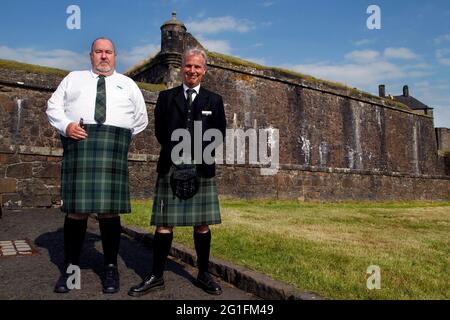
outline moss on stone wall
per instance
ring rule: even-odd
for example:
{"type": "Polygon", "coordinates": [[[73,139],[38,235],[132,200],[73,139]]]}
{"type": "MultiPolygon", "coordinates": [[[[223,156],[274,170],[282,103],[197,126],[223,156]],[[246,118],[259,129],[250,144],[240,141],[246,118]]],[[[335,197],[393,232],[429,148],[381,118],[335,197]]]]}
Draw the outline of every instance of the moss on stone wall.
{"type": "Polygon", "coordinates": [[[145,90],[153,92],[156,92],[161,91],[167,89],[167,86],[164,84],[153,84],[141,82],[136,82],[139,88],[145,90]]]}
{"type": "Polygon", "coordinates": [[[31,73],[44,74],[48,74],[55,75],[63,77],[67,75],[70,72],[65,70],[55,68],[47,67],[36,65],[19,62],[11,60],[6,60],[0,59],[0,68],[18,70],[23,70],[31,73]]]}

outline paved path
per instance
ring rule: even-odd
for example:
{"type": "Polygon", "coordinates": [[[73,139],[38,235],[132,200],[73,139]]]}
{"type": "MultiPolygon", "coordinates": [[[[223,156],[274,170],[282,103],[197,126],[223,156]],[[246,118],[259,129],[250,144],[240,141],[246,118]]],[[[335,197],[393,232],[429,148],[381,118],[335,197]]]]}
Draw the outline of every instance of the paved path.
{"type": "Polygon", "coordinates": [[[20,299],[59,300],[63,299],[80,300],[88,299],[93,300],[115,299],[156,300],[257,300],[257,297],[239,289],[226,282],[217,279],[223,289],[223,295],[215,296],[205,293],[194,285],[193,281],[196,274],[196,269],[179,261],[169,259],[165,272],[166,290],[154,292],[139,298],[128,297],[127,292],[130,287],[140,282],[142,278],[146,276],[151,266],[152,250],[142,243],[122,234],[119,256],[119,269],[121,277],[121,289],[119,293],[106,295],[102,293],[101,279],[103,271],[103,257],[98,225],[95,220],[90,218],[81,260],[81,290],[73,290],[66,294],[53,294],[53,287],[59,275],[63,262],[63,234],[62,229],[64,217],[58,209],[34,209],[30,210],[4,211],[3,216],[0,220],[0,241],[30,239],[38,253],[30,256],[0,256],[0,299],[20,299]]]}

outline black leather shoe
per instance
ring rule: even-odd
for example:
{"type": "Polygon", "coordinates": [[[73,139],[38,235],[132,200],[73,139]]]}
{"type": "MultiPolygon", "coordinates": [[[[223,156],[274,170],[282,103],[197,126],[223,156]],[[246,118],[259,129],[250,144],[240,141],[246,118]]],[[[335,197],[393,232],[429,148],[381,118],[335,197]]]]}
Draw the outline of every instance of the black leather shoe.
{"type": "Polygon", "coordinates": [[[153,275],[146,277],[143,282],[138,285],[131,288],[130,289],[128,293],[130,296],[137,297],[144,295],[152,291],[165,288],[164,279],[161,275],[161,277],[157,277],[153,275]]]}
{"type": "Polygon", "coordinates": [[[203,273],[199,273],[196,281],[195,284],[206,292],[210,294],[218,295],[222,294],[222,290],[220,286],[216,283],[211,275],[207,272],[201,272],[203,273]]]}
{"type": "Polygon", "coordinates": [[[60,276],[55,285],[54,290],[55,293],[68,293],[70,290],[67,285],[67,281],[70,275],[64,271],[60,276]]]}
{"type": "Polygon", "coordinates": [[[105,267],[105,276],[103,284],[103,292],[106,293],[116,293],[119,291],[120,285],[119,278],[119,274],[117,266],[113,264],[110,264],[105,267]]]}

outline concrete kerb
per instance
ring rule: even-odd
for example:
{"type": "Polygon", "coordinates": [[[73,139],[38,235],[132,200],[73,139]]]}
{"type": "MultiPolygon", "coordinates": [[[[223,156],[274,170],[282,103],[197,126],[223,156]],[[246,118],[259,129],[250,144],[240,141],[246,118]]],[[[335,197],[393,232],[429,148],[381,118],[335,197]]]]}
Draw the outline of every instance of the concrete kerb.
{"type": "MultiPolygon", "coordinates": [[[[242,290],[253,294],[263,299],[272,300],[324,300],[324,298],[314,293],[298,291],[294,286],[275,280],[263,274],[243,268],[215,258],[210,258],[209,271],[214,275],[242,290]]],[[[196,256],[195,251],[178,244],[174,243],[170,251],[171,256],[193,266],[196,266],[196,256]]],[[[154,235],[142,229],[133,226],[123,225],[122,232],[130,237],[151,247],[154,235]]]]}

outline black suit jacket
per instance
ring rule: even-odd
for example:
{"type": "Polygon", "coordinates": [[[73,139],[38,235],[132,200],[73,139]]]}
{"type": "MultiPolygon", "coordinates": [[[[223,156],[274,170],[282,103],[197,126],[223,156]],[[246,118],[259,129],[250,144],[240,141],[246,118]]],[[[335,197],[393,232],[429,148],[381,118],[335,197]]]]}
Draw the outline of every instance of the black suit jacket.
{"type": "MultiPolygon", "coordinates": [[[[161,149],[156,171],[160,174],[164,174],[168,173],[172,164],[171,156],[172,148],[180,142],[171,140],[171,136],[173,131],[180,128],[185,128],[186,124],[187,111],[185,98],[182,85],[172,89],[161,91],[158,97],[155,109],[154,117],[155,121],[155,134],[158,141],[161,145],[161,149]]],[[[206,89],[201,86],[200,90],[193,103],[194,109],[194,121],[202,121],[202,138],[205,131],[213,128],[221,131],[225,140],[226,121],[222,97],[219,95],[206,89]],[[210,115],[202,114],[202,111],[211,111],[210,115]]],[[[197,168],[200,176],[207,178],[215,176],[215,164],[208,165],[203,162],[197,168]]],[[[204,149],[210,142],[202,142],[202,155],[204,149]]]]}

